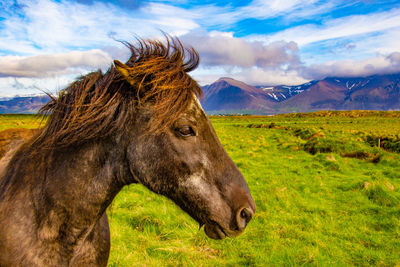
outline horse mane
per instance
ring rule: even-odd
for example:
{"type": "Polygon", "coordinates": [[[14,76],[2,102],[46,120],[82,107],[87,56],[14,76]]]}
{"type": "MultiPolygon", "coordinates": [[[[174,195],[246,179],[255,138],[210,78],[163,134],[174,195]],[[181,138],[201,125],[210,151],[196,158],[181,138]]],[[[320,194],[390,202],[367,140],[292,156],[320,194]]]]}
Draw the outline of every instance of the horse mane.
{"type": "Polygon", "coordinates": [[[194,96],[201,97],[202,93],[200,86],[186,73],[198,67],[199,61],[199,56],[196,50],[185,48],[177,38],[166,36],[166,42],[139,39],[136,45],[125,42],[124,43],[130,50],[131,56],[124,66],[128,68],[129,80],[120,73],[114,65],[104,74],[99,70],[80,77],[66,88],[60,91],[58,97],[51,97],[50,102],[43,106],[38,113],[50,115],[45,126],[32,143],[36,148],[48,148],[63,147],[81,144],[97,138],[103,138],[123,129],[126,124],[133,120],[136,110],[140,108],[145,104],[150,102],[154,112],[150,120],[148,133],[157,133],[170,126],[187,107],[194,96]]]}

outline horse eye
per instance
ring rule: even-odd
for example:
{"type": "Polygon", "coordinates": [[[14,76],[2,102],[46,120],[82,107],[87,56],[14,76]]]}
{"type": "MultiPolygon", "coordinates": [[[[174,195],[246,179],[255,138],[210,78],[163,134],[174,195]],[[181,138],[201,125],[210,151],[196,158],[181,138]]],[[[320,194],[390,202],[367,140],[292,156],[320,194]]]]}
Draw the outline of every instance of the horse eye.
{"type": "Polygon", "coordinates": [[[188,126],[184,126],[182,127],[177,129],[178,133],[183,136],[186,137],[191,136],[195,136],[195,133],[193,129],[191,128],[193,127],[188,126]]]}

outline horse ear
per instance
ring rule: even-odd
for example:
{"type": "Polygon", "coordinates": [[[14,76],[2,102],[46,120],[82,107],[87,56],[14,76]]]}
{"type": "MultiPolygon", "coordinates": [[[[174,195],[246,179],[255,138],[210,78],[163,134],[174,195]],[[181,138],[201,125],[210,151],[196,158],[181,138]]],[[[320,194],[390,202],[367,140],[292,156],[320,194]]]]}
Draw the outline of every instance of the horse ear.
{"type": "Polygon", "coordinates": [[[121,62],[117,60],[114,60],[114,64],[116,69],[125,79],[129,81],[129,74],[128,69],[129,67],[121,62]]]}

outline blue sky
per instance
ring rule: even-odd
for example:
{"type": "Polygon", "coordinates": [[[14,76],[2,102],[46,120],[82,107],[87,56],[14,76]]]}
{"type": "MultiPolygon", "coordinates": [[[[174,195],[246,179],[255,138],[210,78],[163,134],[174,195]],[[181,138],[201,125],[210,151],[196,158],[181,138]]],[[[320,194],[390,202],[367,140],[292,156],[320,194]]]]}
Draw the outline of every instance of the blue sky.
{"type": "Polygon", "coordinates": [[[42,90],[53,92],[61,89],[78,76],[99,68],[106,70],[113,59],[126,60],[129,55],[127,49],[115,40],[131,41],[137,36],[144,38],[162,38],[161,30],[178,37],[187,45],[191,45],[199,51],[201,58],[201,66],[191,74],[201,84],[210,83],[225,75],[255,85],[297,84],[330,76],[356,76],[400,72],[400,1],[324,1],[312,0],[260,1],[256,0],[234,1],[208,1],[116,0],[112,1],[98,0],[28,0],[14,1],[2,0],[0,4],[0,97],[38,93],[42,90]]]}

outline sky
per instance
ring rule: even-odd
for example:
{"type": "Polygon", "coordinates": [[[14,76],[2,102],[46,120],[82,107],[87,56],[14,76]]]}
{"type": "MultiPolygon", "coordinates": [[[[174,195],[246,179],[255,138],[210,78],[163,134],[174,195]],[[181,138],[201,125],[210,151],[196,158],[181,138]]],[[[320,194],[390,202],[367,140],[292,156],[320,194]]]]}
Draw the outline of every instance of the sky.
{"type": "Polygon", "coordinates": [[[98,69],[107,70],[115,59],[126,61],[130,55],[128,49],[119,40],[135,42],[135,38],[162,39],[162,32],[178,37],[185,45],[194,47],[200,54],[200,66],[190,74],[202,85],[209,84],[221,77],[230,77],[254,85],[294,85],[329,76],[364,76],[400,72],[400,1],[362,0],[358,1],[278,0],[205,1],[173,0],[27,0],[0,0],[0,98],[18,95],[38,94],[44,91],[54,93],[62,89],[79,76],[98,69]]]}

